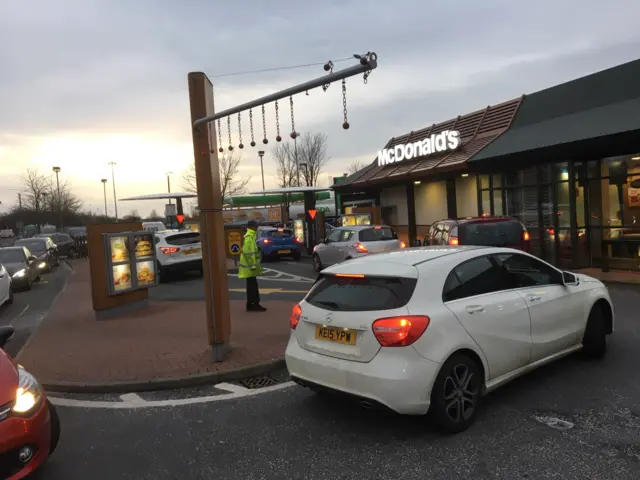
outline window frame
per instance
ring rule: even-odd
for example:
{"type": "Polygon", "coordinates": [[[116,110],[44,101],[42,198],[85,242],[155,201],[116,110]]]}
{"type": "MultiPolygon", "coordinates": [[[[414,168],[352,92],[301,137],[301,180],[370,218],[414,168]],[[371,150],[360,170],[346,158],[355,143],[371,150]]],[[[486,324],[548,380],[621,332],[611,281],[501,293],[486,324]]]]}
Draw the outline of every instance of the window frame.
{"type": "Polygon", "coordinates": [[[500,256],[523,257],[529,259],[533,264],[538,263],[545,267],[554,271],[559,276],[559,283],[548,283],[525,286],[512,286],[511,289],[515,290],[519,289],[554,286],[564,286],[563,277],[564,279],[563,271],[548,263],[534,256],[528,255],[518,252],[501,252],[492,254],[495,263],[504,272],[505,280],[509,283],[510,281],[509,276],[503,266],[502,261],[497,258],[500,256]]]}

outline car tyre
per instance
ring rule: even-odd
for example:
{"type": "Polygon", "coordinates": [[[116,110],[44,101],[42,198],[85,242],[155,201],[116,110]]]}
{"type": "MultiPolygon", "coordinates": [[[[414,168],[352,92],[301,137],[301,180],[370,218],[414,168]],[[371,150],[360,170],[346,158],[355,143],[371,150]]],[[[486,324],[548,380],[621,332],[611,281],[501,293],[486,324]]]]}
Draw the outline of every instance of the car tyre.
{"type": "Polygon", "coordinates": [[[32,288],[32,281],[29,279],[27,279],[27,284],[25,288],[25,290],[31,290],[32,288]]]}
{"type": "Polygon", "coordinates": [[[41,275],[39,274],[35,277],[34,281],[36,282],[40,282],[41,280],[41,275]]]}
{"type": "Polygon", "coordinates": [[[263,250],[260,250],[260,261],[261,263],[265,263],[267,260],[267,256],[265,255],[263,250]]]}
{"type": "Polygon", "coordinates": [[[168,281],[168,275],[167,270],[163,268],[159,262],[157,262],[156,273],[156,275],[158,283],[167,283],[168,281]]]}
{"type": "Polygon", "coordinates": [[[606,321],[603,310],[598,306],[594,306],[591,311],[588,318],[586,327],[582,342],[583,346],[583,353],[587,358],[598,359],[602,358],[606,355],[607,343],[606,341],[607,331],[606,321]]]}
{"type": "Polygon", "coordinates": [[[14,302],[14,291],[12,287],[10,287],[9,292],[9,298],[7,302],[9,304],[13,304],[14,302]]]}
{"type": "Polygon", "coordinates": [[[58,445],[60,437],[61,431],[60,419],[58,415],[57,410],[53,404],[47,399],[47,404],[49,411],[50,415],[51,435],[49,453],[50,455],[54,452],[58,445]]]}
{"type": "Polygon", "coordinates": [[[67,257],[70,259],[71,259],[75,258],[76,254],[76,250],[73,247],[69,249],[67,257]]]}
{"type": "Polygon", "coordinates": [[[314,270],[316,273],[320,273],[322,271],[323,267],[320,258],[318,254],[314,253],[312,256],[312,261],[314,270]]]}
{"type": "Polygon", "coordinates": [[[429,411],[429,417],[438,429],[449,434],[458,433],[467,429],[475,421],[481,397],[481,393],[484,380],[482,372],[474,360],[463,354],[453,354],[443,365],[434,383],[431,393],[431,405],[429,411]]]}

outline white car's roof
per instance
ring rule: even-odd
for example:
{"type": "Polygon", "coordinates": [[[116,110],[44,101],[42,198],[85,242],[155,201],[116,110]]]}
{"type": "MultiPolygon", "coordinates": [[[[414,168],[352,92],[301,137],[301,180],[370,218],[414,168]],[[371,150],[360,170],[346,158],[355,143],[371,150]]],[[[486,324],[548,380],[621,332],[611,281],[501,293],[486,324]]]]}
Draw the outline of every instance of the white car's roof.
{"type": "Polygon", "coordinates": [[[153,232],[155,235],[160,236],[173,235],[177,235],[187,233],[199,233],[189,229],[179,230],[175,229],[171,229],[169,230],[164,230],[153,232]]]}

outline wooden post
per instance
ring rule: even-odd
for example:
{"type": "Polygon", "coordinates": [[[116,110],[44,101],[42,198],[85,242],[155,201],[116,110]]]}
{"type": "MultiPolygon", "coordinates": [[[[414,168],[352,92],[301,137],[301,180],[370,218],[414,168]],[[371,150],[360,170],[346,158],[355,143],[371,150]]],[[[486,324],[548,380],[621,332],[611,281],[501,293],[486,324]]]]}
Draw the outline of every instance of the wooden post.
{"type": "MultiPolygon", "coordinates": [[[[202,246],[208,341],[212,348],[213,360],[216,362],[223,361],[229,349],[230,325],[230,313],[226,258],[226,243],[222,210],[220,176],[215,129],[215,123],[209,123],[192,128],[196,179],[198,194],[198,203],[200,211],[200,231],[202,246]]],[[[191,126],[197,120],[214,114],[213,88],[212,84],[205,74],[200,72],[191,72],[188,77],[191,118],[191,126]]]]}

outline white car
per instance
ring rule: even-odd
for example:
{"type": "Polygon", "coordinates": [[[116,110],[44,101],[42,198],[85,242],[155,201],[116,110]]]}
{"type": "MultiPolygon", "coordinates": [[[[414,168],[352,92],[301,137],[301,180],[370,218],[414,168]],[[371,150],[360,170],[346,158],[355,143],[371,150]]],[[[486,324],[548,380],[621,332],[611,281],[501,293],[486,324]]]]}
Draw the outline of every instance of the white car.
{"type": "Polygon", "coordinates": [[[599,280],[583,275],[564,272],[533,256],[515,249],[476,246],[458,247],[443,246],[406,249],[355,259],[324,270],[303,301],[294,307],[290,319],[291,333],[285,356],[291,378],[299,384],[320,391],[326,390],[347,394],[368,407],[383,406],[402,414],[426,415],[447,432],[461,432],[473,422],[482,395],[538,367],[579,350],[592,357],[602,357],[606,351],[606,336],[614,331],[614,313],[608,290],[599,280]]]}
{"type": "Polygon", "coordinates": [[[386,252],[402,248],[406,246],[397,236],[396,232],[390,227],[385,225],[360,225],[334,228],[324,240],[314,247],[312,257],[315,272],[319,272],[326,267],[352,259],[375,253],[386,252]]]}
{"type": "Polygon", "coordinates": [[[12,304],[14,300],[14,293],[12,287],[12,277],[6,269],[1,263],[0,266],[0,306],[4,305],[5,303],[12,304]]]}
{"type": "Polygon", "coordinates": [[[190,271],[198,271],[202,272],[203,267],[202,258],[202,250],[200,234],[191,230],[168,230],[164,231],[155,232],[155,244],[158,267],[157,272],[160,281],[166,281],[172,273],[176,273],[190,271]]]}

